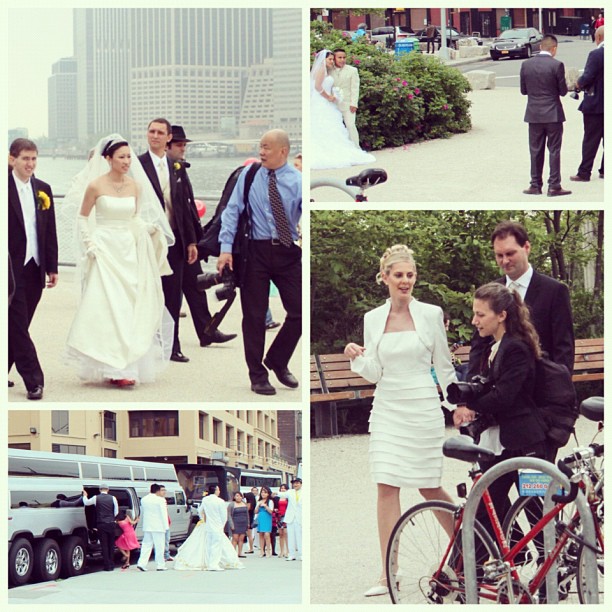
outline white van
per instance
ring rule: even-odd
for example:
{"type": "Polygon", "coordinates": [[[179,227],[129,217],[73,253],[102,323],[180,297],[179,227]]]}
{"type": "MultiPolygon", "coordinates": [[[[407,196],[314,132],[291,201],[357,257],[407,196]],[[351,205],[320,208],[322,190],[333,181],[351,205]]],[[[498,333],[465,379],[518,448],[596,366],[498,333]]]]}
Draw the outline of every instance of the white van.
{"type": "MultiPolygon", "coordinates": [[[[99,493],[99,484],[107,483],[111,494],[117,498],[120,510],[130,511],[132,517],[137,518],[140,513],[140,499],[150,491],[150,486],[154,481],[165,486],[168,511],[171,522],[171,543],[183,542],[189,534],[190,516],[184,492],[180,486],[173,465],[78,455],[8,449],[9,475],[9,505],[8,518],[9,582],[12,586],[25,584],[31,579],[38,581],[53,580],[60,576],[69,577],[83,573],[87,555],[98,554],[99,546],[95,530],[95,506],[83,507],[80,494],[84,488],[90,497],[99,493]]],[[[138,524],[136,531],[138,539],[142,540],[142,531],[138,524]]]]}

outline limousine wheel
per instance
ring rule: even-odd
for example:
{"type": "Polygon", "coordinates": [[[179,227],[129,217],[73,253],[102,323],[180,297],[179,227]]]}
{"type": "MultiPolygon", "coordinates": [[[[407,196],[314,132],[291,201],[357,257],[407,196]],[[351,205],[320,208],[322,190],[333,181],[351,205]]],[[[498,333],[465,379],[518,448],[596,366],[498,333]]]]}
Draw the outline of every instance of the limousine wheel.
{"type": "Polygon", "coordinates": [[[34,555],[34,574],[37,581],[49,581],[56,580],[59,576],[61,568],[61,555],[60,548],[55,540],[49,538],[45,538],[36,544],[34,555]]]}
{"type": "Polygon", "coordinates": [[[30,542],[24,538],[20,538],[15,541],[11,547],[9,553],[9,583],[13,586],[21,586],[26,584],[32,575],[33,567],[33,550],[30,542]]]}
{"type": "Polygon", "coordinates": [[[65,539],[61,546],[61,559],[62,561],[61,576],[65,578],[76,576],[83,574],[85,569],[85,548],[82,538],[75,536],[70,536],[65,539]]]}

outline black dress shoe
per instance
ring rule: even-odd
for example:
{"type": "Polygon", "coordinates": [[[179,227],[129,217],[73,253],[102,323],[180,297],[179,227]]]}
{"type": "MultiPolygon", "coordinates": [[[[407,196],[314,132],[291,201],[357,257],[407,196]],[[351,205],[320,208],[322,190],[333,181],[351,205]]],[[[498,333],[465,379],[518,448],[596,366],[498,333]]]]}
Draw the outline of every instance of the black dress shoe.
{"type": "Polygon", "coordinates": [[[602,179],[604,179],[604,172],[600,172],[599,174],[599,178],[602,179]]]}
{"type": "Polygon", "coordinates": [[[590,177],[586,177],[576,174],[578,175],[570,176],[570,180],[574,182],[588,182],[590,181],[590,177]]]}
{"type": "Polygon", "coordinates": [[[217,329],[212,335],[204,334],[200,341],[200,346],[203,347],[210,345],[212,343],[224,343],[232,340],[236,338],[238,334],[225,334],[217,329]]]}
{"type": "Polygon", "coordinates": [[[530,195],[541,195],[542,193],[542,189],[534,186],[531,186],[527,189],[523,190],[523,194],[530,195]]]}
{"type": "Polygon", "coordinates": [[[27,399],[30,400],[38,400],[42,399],[43,395],[43,386],[41,385],[37,385],[32,389],[27,391],[27,399]]]}
{"type": "Polygon", "coordinates": [[[277,378],[282,384],[290,388],[296,388],[299,386],[299,382],[291,372],[286,367],[280,368],[275,367],[265,358],[263,362],[266,367],[270,370],[274,371],[277,378]]]}
{"type": "Polygon", "coordinates": [[[556,189],[548,189],[547,196],[550,197],[562,196],[569,195],[572,193],[570,190],[566,190],[560,187],[556,189]]]}
{"type": "Polygon", "coordinates": [[[8,383],[8,388],[10,388],[14,387],[14,383],[15,384],[13,381],[9,380],[8,383]]]}
{"type": "Polygon", "coordinates": [[[189,358],[183,355],[180,351],[176,351],[171,354],[170,360],[183,363],[189,362],[189,358]]]}
{"type": "Polygon", "coordinates": [[[267,381],[263,381],[261,382],[255,382],[251,384],[251,390],[257,394],[266,395],[276,395],[276,389],[267,381]]]}

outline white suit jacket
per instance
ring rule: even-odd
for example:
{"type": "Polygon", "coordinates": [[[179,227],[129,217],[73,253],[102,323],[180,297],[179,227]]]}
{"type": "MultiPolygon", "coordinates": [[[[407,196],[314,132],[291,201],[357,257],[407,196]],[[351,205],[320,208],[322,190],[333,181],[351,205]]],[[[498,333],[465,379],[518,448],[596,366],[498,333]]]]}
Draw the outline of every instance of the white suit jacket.
{"type": "Polygon", "coordinates": [[[285,492],[279,492],[278,495],[281,498],[286,498],[288,502],[287,508],[285,513],[284,520],[287,524],[294,523],[302,524],[302,506],[305,494],[304,488],[302,487],[299,492],[299,500],[296,499],[296,489],[291,489],[285,492]]]}
{"type": "MultiPolygon", "coordinates": [[[[408,306],[414,322],[416,331],[421,341],[431,353],[433,365],[445,399],[447,386],[452,382],[457,382],[455,370],[451,360],[450,352],[443,320],[443,313],[440,307],[420,302],[413,298],[408,306]]],[[[365,355],[358,357],[351,361],[351,370],[357,373],[370,382],[378,383],[382,376],[383,371],[378,354],[378,346],[383,336],[391,305],[390,298],[385,304],[365,314],[364,319],[364,337],[365,355]]],[[[452,410],[456,406],[445,401],[444,405],[452,410]]]]}
{"type": "Polygon", "coordinates": [[[346,65],[341,69],[334,68],[331,72],[335,86],[339,88],[343,94],[343,101],[338,103],[338,108],[342,111],[349,110],[350,105],[358,108],[360,80],[358,70],[352,66],[346,65]]]}
{"type": "Polygon", "coordinates": [[[143,531],[158,532],[166,532],[169,526],[167,507],[167,502],[163,497],[150,493],[141,499],[141,525],[143,531]]]}

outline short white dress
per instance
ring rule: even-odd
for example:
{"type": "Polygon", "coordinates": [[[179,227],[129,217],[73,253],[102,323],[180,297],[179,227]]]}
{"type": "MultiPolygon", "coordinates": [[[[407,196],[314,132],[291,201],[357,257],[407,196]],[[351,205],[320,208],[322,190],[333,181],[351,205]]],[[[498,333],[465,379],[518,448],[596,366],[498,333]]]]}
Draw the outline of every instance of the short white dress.
{"type": "Polygon", "coordinates": [[[371,476],[374,482],[399,487],[422,488],[435,488],[441,485],[444,432],[444,420],[437,388],[431,373],[432,354],[420,339],[416,331],[384,333],[378,347],[378,356],[382,369],[382,376],[377,384],[369,424],[370,439],[369,454],[371,476]]]}

